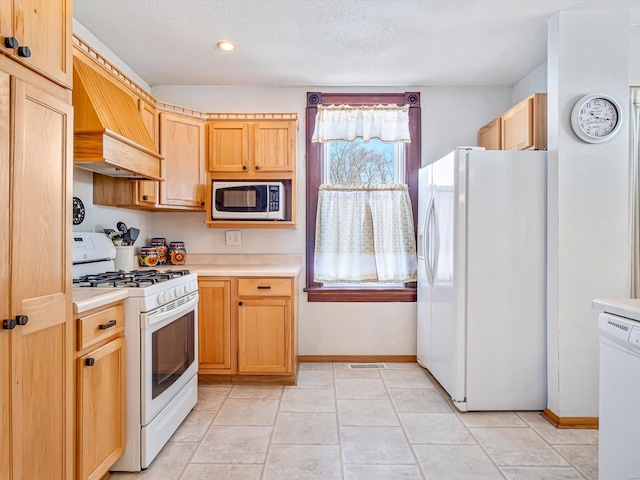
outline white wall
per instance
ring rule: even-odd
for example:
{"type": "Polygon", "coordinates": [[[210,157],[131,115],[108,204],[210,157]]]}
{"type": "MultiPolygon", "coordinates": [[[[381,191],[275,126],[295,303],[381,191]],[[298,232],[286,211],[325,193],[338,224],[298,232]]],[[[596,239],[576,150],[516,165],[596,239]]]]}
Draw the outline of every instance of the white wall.
{"type": "Polygon", "coordinates": [[[573,11],[560,13],[549,21],[548,59],[549,171],[548,210],[548,331],[549,409],[561,417],[598,417],[598,355],[597,312],[590,307],[593,298],[625,298],[630,294],[628,214],[629,152],[628,115],[629,43],[629,18],[626,12],[606,12],[573,11]],[[624,115],[623,126],[616,137],[604,144],[588,144],[579,140],[571,130],[570,113],[576,101],[588,92],[604,92],[618,99],[624,115]],[[583,35],[590,30],[598,35],[583,35]]]}
{"type": "Polygon", "coordinates": [[[547,93],[547,62],[545,61],[520,80],[513,86],[512,91],[511,103],[514,105],[526,98],[535,93],[547,93]]]}
{"type": "Polygon", "coordinates": [[[640,86],[640,57],[637,52],[640,52],[640,25],[632,25],[629,30],[629,85],[634,86],[640,86]]]}
{"type": "Polygon", "coordinates": [[[121,220],[129,227],[140,228],[140,236],[135,245],[137,247],[144,244],[143,241],[150,237],[151,229],[151,218],[152,214],[134,210],[96,205],[93,204],[93,173],[75,166],[74,171],[73,196],[80,198],[85,206],[86,213],[85,220],[79,225],[73,225],[73,231],[101,231],[106,228],[116,229],[116,223],[121,220]]]}

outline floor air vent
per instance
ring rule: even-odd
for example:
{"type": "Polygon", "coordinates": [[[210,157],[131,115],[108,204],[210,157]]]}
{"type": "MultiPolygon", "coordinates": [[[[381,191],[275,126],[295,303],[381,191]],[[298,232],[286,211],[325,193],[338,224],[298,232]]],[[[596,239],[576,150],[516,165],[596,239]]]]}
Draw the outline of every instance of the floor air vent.
{"type": "Polygon", "coordinates": [[[348,365],[349,369],[360,370],[372,370],[376,369],[378,370],[387,369],[386,365],[381,363],[361,363],[359,364],[350,364],[348,365]]]}

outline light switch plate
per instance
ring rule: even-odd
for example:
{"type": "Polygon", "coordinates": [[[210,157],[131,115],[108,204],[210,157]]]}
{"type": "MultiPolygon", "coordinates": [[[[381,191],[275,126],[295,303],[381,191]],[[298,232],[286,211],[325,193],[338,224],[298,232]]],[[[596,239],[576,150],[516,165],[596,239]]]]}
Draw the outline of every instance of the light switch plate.
{"type": "Polygon", "coordinates": [[[241,231],[237,230],[227,230],[229,231],[225,231],[226,237],[226,245],[229,246],[237,246],[241,245],[241,231]]]}

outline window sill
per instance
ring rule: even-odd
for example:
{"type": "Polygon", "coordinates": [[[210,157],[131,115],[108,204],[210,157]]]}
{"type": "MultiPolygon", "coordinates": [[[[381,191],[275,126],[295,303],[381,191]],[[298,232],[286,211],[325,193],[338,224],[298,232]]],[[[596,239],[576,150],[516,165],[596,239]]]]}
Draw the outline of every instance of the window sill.
{"type": "Polygon", "coordinates": [[[359,289],[339,288],[312,287],[303,289],[307,294],[308,302],[407,302],[417,302],[417,290],[415,287],[395,288],[375,288],[359,289]]]}

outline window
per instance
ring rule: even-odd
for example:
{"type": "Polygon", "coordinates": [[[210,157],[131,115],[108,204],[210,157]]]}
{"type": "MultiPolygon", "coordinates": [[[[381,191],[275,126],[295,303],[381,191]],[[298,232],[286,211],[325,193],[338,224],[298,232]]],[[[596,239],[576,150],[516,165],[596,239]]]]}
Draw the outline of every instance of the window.
{"type": "Polygon", "coordinates": [[[323,284],[314,282],[314,259],[318,194],[321,183],[332,183],[356,185],[407,184],[413,211],[413,225],[415,231],[417,212],[417,185],[420,162],[420,93],[380,94],[324,94],[312,92],[307,94],[306,126],[307,168],[307,230],[306,289],[309,301],[360,301],[364,302],[383,301],[416,301],[415,282],[393,285],[381,284],[365,287],[361,285],[345,286],[328,283],[323,284]],[[374,140],[367,142],[357,140],[350,142],[336,141],[325,143],[312,143],[311,138],[314,132],[317,107],[321,104],[347,104],[353,106],[366,106],[384,104],[409,105],[409,126],[412,143],[392,144],[374,140]]]}

